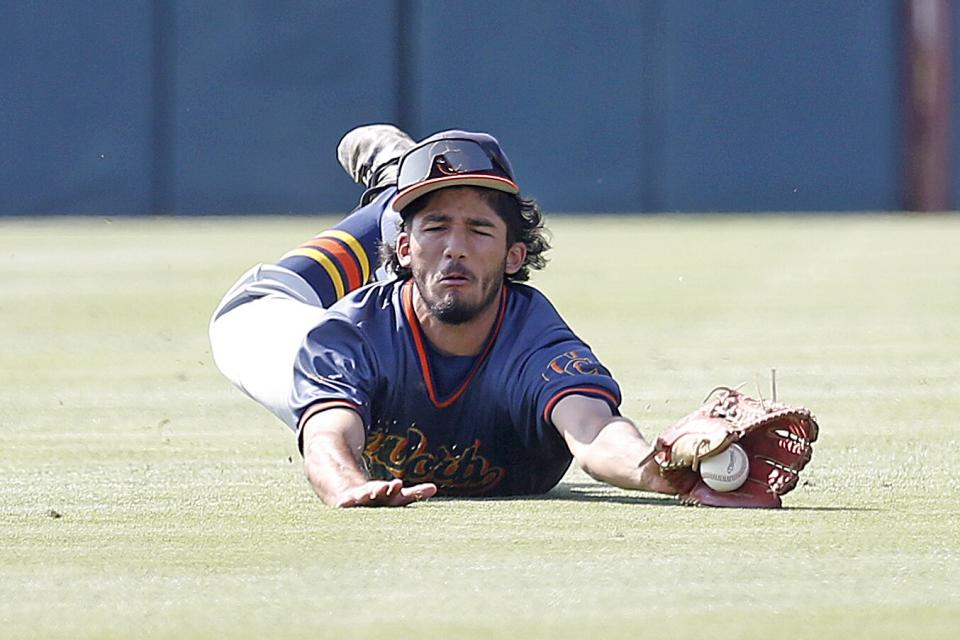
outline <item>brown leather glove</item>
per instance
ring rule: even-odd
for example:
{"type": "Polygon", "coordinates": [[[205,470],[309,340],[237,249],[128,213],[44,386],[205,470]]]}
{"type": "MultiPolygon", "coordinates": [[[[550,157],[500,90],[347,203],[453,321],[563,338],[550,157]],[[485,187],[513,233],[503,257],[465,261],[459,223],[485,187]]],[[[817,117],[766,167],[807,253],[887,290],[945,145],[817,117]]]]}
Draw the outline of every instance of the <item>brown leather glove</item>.
{"type": "Polygon", "coordinates": [[[800,472],[812,458],[812,442],[817,440],[819,428],[816,419],[808,409],[751,398],[729,387],[719,387],[711,392],[706,403],[668,429],[656,440],[654,460],[659,464],[662,475],[675,487],[683,503],[719,507],[780,508],[782,496],[796,487],[800,472]],[[700,478],[698,471],[700,461],[723,452],[732,442],[737,442],[747,453],[750,463],[749,477],[739,489],[729,492],[718,492],[711,489],[700,478]]]}

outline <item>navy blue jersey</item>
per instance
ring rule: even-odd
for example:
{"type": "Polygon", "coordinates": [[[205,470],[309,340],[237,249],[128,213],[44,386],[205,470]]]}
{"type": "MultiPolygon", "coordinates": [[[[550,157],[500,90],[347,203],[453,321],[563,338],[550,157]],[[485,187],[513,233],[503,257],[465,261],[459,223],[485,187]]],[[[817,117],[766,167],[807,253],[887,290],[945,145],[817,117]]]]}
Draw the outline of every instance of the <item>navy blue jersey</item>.
{"type": "Polygon", "coordinates": [[[573,457],[550,420],[551,410],[559,399],[573,393],[604,399],[617,414],[621,391],[612,377],[563,321],[550,302],[537,290],[517,283],[503,286],[497,319],[479,355],[466,358],[441,354],[431,347],[417,322],[412,301],[413,281],[392,281],[368,285],[340,300],[306,338],[297,360],[291,407],[298,420],[308,408],[348,407],[360,413],[367,433],[364,460],[372,478],[381,479],[401,478],[405,484],[436,482],[441,495],[497,496],[542,493],[553,487],[566,472],[573,457]]]}

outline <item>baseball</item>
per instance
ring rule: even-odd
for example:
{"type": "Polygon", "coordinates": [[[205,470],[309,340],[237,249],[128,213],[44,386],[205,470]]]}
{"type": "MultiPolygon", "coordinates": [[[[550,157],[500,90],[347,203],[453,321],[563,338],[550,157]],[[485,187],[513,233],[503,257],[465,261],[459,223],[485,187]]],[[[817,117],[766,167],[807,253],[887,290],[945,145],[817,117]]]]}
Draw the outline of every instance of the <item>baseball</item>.
{"type": "Polygon", "coordinates": [[[700,474],[706,484],[712,489],[719,492],[729,492],[738,489],[745,481],[749,472],[749,461],[746,452],[738,444],[731,444],[727,449],[717,455],[700,462],[699,467],[700,474]]]}

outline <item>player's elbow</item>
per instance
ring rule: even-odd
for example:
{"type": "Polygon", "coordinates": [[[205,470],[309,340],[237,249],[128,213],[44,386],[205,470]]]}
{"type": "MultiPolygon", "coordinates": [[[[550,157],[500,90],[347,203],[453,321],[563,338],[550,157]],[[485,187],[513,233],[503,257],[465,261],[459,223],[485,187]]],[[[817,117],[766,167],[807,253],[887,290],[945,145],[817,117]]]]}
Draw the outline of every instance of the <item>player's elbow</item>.
{"type": "Polygon", "coordinates": [[[575,465],[588,475],[597,480],[603,480],[603,466],[602,456],[598,450],[598,447],[592,446],[592,443],[581,443],[572,451],[575,465]]]}
{"type": "Polygon", "coordinates": [[[597,480],[598,467],[602,465],[601,459],[602,455],[597,444],[596,439],[588,440],[579,438],[573,433],[568,431],[564,434],[566,444],[573,458],[574,464],[583,471],[597,480]]]}

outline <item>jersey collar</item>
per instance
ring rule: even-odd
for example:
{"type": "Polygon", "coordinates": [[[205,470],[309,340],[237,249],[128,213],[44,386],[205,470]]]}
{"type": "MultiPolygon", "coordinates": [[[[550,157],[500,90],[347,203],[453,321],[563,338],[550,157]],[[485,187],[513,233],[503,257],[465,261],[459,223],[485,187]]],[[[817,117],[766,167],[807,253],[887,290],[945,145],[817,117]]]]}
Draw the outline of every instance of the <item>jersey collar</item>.
{"type": "Polygon", "coordinates": [[[445,408],[451,405],[462,396],[475,376],[486,360],[498,335],[504,320],[508,293],[508,289],[505,285],[501,288],[500,303],[497,316],[490,332],[475,362],[461,384],[446,398],[439,398],[434,383],[426,346],[426,339],[415,313],[413,301],[413,280],[409,279],[402,285],[401,294],[403,311],[410,331],[417,354],[424,383],[428,396],[433,405],[438,408],[445,408]]]}

